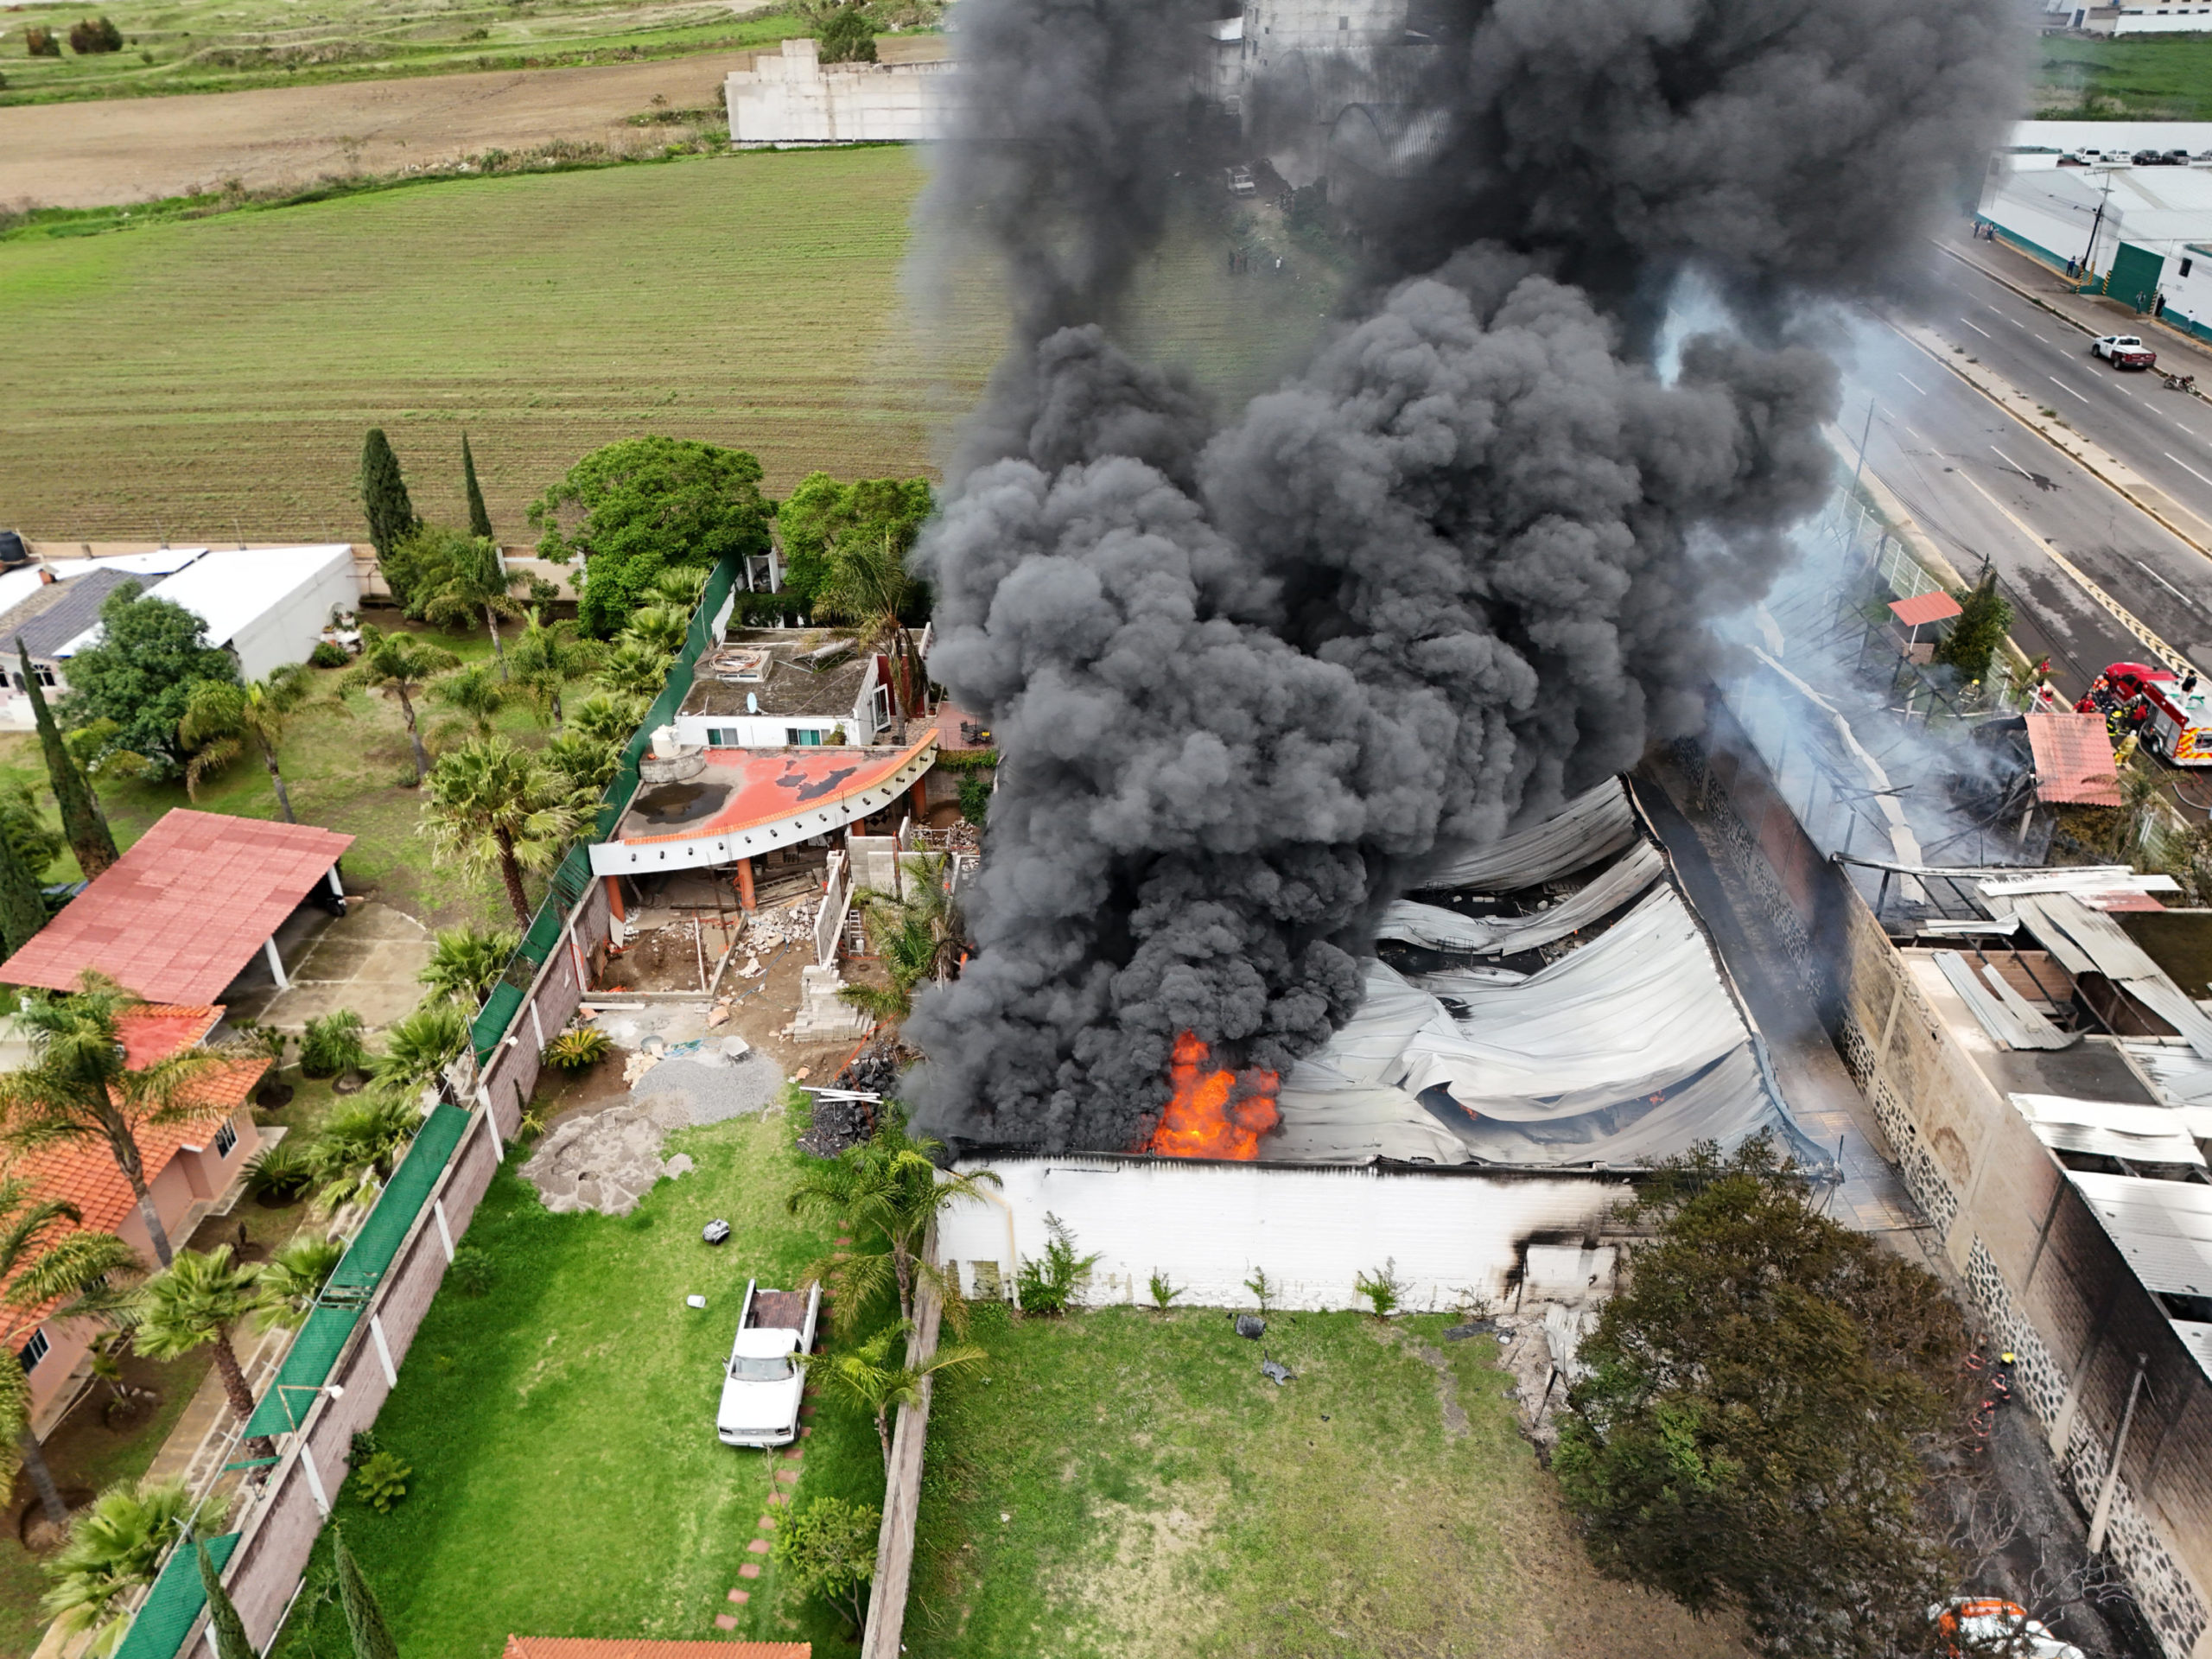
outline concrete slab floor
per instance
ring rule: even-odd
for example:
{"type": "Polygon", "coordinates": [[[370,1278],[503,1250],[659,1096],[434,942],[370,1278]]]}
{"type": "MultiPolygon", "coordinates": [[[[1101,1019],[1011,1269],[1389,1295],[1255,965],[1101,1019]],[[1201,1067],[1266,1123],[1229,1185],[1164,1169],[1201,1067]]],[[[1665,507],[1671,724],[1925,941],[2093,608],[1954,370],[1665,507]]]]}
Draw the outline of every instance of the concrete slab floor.
{"type": "Polygon", "coordinates": [[[256,1020],[296,1033],[309,1020],[344,1007],[357,1012],[373,1033],[412,1011],[423,994],[418,976],[432,954],[435,940],[422,922],[371,897],[355,897],[343,918],[332,918],[317,911],[307,912],[319,926],[292,918],[277,937],[291,988],[280,991],[260,961],[234,982],[223,998],[233,1020],[256,1020]]]}

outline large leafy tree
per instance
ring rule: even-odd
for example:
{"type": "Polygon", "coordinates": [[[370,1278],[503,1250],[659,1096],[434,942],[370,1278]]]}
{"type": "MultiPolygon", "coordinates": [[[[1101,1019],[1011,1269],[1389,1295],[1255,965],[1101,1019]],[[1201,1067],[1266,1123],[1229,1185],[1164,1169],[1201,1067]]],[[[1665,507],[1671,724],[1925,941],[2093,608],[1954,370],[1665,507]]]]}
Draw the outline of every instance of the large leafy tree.
{"type": "Polygon", "coordinates": [[[62,817],[63,830],[87,880],[96,876],[117,861],[118,851],[97,796],[81,766],[65,743],[24,644],[18,639],[22,679],[31,702],[45,763],[62,817]]]}
{"type": "Polygon", "coordinates": [[[197,685],[204,682],[236,683],[236,663],[227,652],[207,645],[205,621],[174,601],[143,595],[136,582],[124,582],[111,591],[101,606],[103,637],[99,644],[77,654],[69,663],[70,691],[61,708],[62,717],[77,728],[105,719],[115,722],[111,745],[144,757],[154,777],[176,777],[187,758],[177,734],[197,685]]]}
{"type": "Polygon", "coordinates": [[[117,1021],[142,999],[88,969],[76,992],[62,995],[28,992],[16,1017],[31,1046],[33,1063],[19,1071],[0,1073],[0,1141],[24,1152],[65,1145],[99,1147],[111,1154],[131,1189],[158,1259],[166,1266],[172,1259],[172,1248],[154,1200],[137,1137],[141,1128],[205,1116],[207,1108],[195,1098],[194,1087],[226,1060],[211,1050],[187,1048],[139,1069],[128,1066],[117,1021]]]}
{"type": "Polygon", "coordinates": [[[362,626],[362,652],[340,683],[380,690],[399,703],[410,740],[417,785],[429,770],[430,760],[421,736],[415,700],[436,677],[456,667],[459,660],[454,653],[404,632],[385,632],[369,623],[362,626]]]}
{"type": "Polygon", "coordinates": [[[281,769],[279,753],[288,718],[310,694],[308,676],[303,664],[285,664],[254,683],[204,680],[194,687],[178,731],[179,741],[192,752],[184,773],[188,796],[195,799],[198,785],[208,773],[226,768],[251,745],[265,766],[283,822],[297,823],[281,769]]]}
{"type": "Polygon", "coordinates": [[[1875,1659],[1904,1650],[1949,1575],[1939,1535],[1923,1518],[1924,1453],[1958,1422],[1958,1382],[1967,1342],[1960,1313],[1926,1271],[1816,1212],[1802,1174],[1761,1137],[1727,1159],[1708,1147],[1666,1167],[1635,1209],[1657,1229],[1656,1240],[1630,1251],[1627,1288],[1608,1301],[1578,1356],[1590,1371],[1569,1390],[1554,1465],[1600,1569],[1673,1597],[1697,1614],[1731,1610],[1742,1617],[1761,1651],[1786,1659],[1875,1659]]]}
{"type": "MultiPolygon", "coordinates": [[[[75,1319],[114,1317],[123,1281],[140,1271],[137,1251],[111,1233],[85,1230],[74,1205],[38,1197],[31,1181],[10,1175],[0,1179],[0,1278],[8,1307],[22,1314],[56,1303],[41,1322],[59,1324],[75,1319]]],[[[68,1510],[31,1427],[29,1382],[17,1352],[20,1343],[12,1339],[0,1352],[0,1471],[13,1477],[6,1461],[10,1454],[29,1476],[47,1518],[58,1527],[67,1522],[68,1510]]]]}
{"type": "MultiPolygon", "coordinates": [[[[805,477],[779,507],[776,524],[784,556],[783,587],[811,609],[836,550],[842,545],[879,547],[887,542],[902,563],[933,509],[933,497],[927,480],[863,480],[846,485],[822,471],[805,477]]],[[[925,597],[918,586],[911,597],[918,603],[925,597]]]]}
{"type": "Polygon", "coordinates": [[[532,918],[522,879],[524,871],[551,869],[582,823],[582,809],[568,780],[502,736],[475,739],[444,755],[429,775],[420,829],[439,862],[498,872],[518,922],[526,929],[532,918]]]}
{"type": "Polygon", "coordinates": [[[761,466],[753,454],[693,441],[653,436],[620,441],[590,453],[531,506],[530,523],[541,531],[540,554],[560,563],[581,555],[587,563],[578,619],[587,633],[603,638],[617,631],[663,572],[673,567],[711,564],[723,556],[760,554],[769,550],[772,505],[760,492],[761,466]]]}
{"type": "Polygon", "coordinates": [[[360,466],[359,485],[371,537],[380,562],[388,557],[421,524],[412,505],[398,461],[382,429],[371,429],[366,434],[360,466]]]}

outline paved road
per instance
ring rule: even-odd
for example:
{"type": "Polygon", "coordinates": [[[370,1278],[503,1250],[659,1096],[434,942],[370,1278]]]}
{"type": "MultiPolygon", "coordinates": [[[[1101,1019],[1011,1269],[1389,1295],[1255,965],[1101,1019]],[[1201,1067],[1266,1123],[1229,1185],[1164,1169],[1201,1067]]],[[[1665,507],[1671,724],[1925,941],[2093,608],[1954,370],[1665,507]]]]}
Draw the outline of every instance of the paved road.
{"type": "MultiPolygon", "coordinates": [[[[2024,648],[2050,651],[2060,688],[2075,695],[2107,661],[2142,658],[2143,648],[2113,615],[2051,555],[2056,553],[2177,650],[2212,672],[2212,561],[2148,517],[1892,329],[1870,323],[1861,328],[1840,424],[1853,443],[1860,437],[1872,394],[1875,409],[1867,463],[1963,573],[1971,577],[1987,562],[2033,612],[2020,629],[2024,648]]],[[[2095,435],[2132,463],[2139,458],[2121,416],[2095,435]]],[[[2057,365],[2056,346],[2032,340],[2013,348],[2042,350],[2057,365]]],[[[2212,512],[2212,484],[2201,489],[2207,512],[2212,512]]]]}
{"type": "Polygon", "coordinates": [[[2202,521],[2182,526],[2212,546],[2212,404],[2164,388],[2151,373],[2117,371],[2089,354],[2088,336],[1977,270],[1931,246],[1928,257],[1931,290],[1923,302],[1923,319],[1950,344],[1958,345],[2132,466],[2148,481],[2202,521]]]}

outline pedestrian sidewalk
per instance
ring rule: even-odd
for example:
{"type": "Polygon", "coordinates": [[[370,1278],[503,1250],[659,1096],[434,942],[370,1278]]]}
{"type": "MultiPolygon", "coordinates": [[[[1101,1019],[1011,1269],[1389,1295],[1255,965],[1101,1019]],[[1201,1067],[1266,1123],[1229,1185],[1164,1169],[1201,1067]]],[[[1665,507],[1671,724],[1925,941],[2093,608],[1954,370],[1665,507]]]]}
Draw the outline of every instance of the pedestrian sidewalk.
{"type": "Polygon", "coordinates": [[[1948,255],[1971,265],[2018,294],[2094,337],[2121,331],[2156,336],[2158,346],[2177,346],[2203,359],[2204,368],[2192,364],[2188,372],[2202,373],[2212,367],[2212,346],[2151,316],[2138,314],[2131,305],[2105,296],[2075,293],[2071,281],[2062,273],[2005,243],[1945,236],[1935,238],[1937,246],[1948,255]]]}

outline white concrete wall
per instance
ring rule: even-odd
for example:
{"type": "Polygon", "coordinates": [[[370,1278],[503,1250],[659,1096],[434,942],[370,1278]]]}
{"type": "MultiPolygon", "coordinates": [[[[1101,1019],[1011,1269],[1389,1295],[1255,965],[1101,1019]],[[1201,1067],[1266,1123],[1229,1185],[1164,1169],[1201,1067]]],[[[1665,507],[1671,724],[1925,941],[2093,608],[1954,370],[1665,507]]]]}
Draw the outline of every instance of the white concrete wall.
{"type": "Polygon", "coordinates": [[[1540,1258],[1531,1290],[1580,1291],[1593,1272],[1610,1283],[1610,1258],[1585,1258],[1576,1243],[1626,1193],[1623,1185],[1585,1177],[1459,1176],[1217,1164],[1151,1162],[1075,1156],[963,1160],[959,1167],[992,1166],[1005,1183],[988,1202],[957,1206],[939,1223],[939,1260],[958,1263],[963,1291],[987,1294],[989,1266],[1011,1292],[1019,1258],[1041,1257],[1048,1242],[1047,1211],[1071,1228],[1079,1254],[1102,1253],[1089,1295],[1091,1303],[1147,1302],[1150,1274],[1159,1269],[1185,1290],[1184,1306],[1250,1306],[1243,1282],[1258,1268],[1280,1284],[1281,1306],[1319,1310],[1363,1306],[1354,1281],[1394,1258],[1409,1310],[1450,1307],[1468,1295],[1503,1298],[1533,1234],[1568,1247],[1540,1258]]]}
{"type": "Polygon", "coordinates": [[[2116,35],[2174,33],[2212,33],[2212,6],[2158,8],[2151,9],[2122,9],[2113,21],[2113,33],[2116,35]]]}
{"type": "Polygon", "coordinates": [[[679,715],[675,722],[680,745],[708,744],[709,731],[725,734],[725,741],[718,747],[774,747],[787,746],[791,730],[814,730],[826,734],[840,725],[846,727],[848,741],[856,741],[850,721],[832,716],[718,715],[679,715]],[[734,745],[727,740],[730,733],[737,734],[734,745]]]}
{"type": "Polygon", "coordinates": [[[329,621],[334,606],[354,610],[359,604],[360,590],[350,546],[340,546],[295,588],[236,632],[230,645],[238,659],[243,679],[257,680],[279,665],[306,661],[329,621]]]}
{"type": "Polygon", "coordinates": [[[785,40],[779,54],[761,54],[752,70],[733,72],[726,78],[725,92],[732,142],[742,144],[816,144],[863,142],[916,142],[940,137],[950,105],[952,65],[949,60],[898,64],[819,64],[818,42],[808,36],[785,40]]]}

